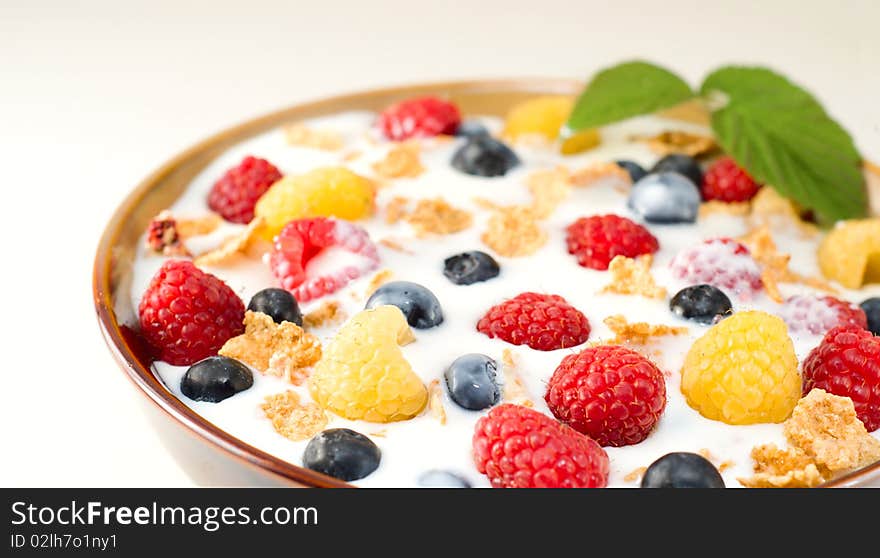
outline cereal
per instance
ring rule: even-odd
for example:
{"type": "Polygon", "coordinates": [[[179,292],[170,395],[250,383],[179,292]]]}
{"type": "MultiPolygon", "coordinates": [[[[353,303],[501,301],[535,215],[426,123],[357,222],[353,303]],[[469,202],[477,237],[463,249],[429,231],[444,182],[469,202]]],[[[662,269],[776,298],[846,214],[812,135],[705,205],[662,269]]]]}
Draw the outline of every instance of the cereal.
{"type": "Polygon", "coordinates": [[[252,241],[256,239],[258,234],[264,223],[263,217],[255,217],[241,232],[226,239],[221,246],[195,258],[194,263],[199,266],[214,266],[225,262],[234,256],[246,250],[252,241]]]}
{"type": "Polygon", "coordinates": [[[795,224],[804,236],[815,236],[819,229],[814,224],[803,221],[796,205],[789,199],[782,196],[772,187],[762,187],[751,201],[751,214],[750,219],[756,226],[763,225],[771,226],[778,224],[785,226],[795,224]]]}
{"type": "Polygon", "coordinates": [[[328,420],[324,411],[314,403],[301,403],[298,394],[289,390],[284,392],[266,397],[264,403],[260,406],[266,416],[272,423],[273,428],[280,434],[293,441],[300,441],[308,439],[320,432],[327,426],[328,420]]]}
{"type": "Polygon", "coordinates": [[[438,379],[433,379],[429,385],[429,400],[428,407],[431,414],[442,425],[446,425],[447,417],[445,409],[443,405],[443,390],[438,379]]]}
{"type": "Polygon", "coordinates": [[[244,321],[245,333],[227,341],[219,351],[220,355],[234,358],[268,374],[283,377],[297,386],[306,377],[305,370],[319,361],[322,353],[318,339],[295,324],[285,321],[277,325],[269,315],[258,312],[246,311],[244,321]]]}
{"type": "Polygon", "coordinates": [[[303,320],[304,327],[313,328],[322,327],[339,323],[345,319],[346,315],[339,302],[334,300],[329,300],[323,302],[314,310],[304,315],[303,320]]]}
{"type": "Polygon", "coordinates": [[[223,220],[220,216],[214,213],[211,213],[203,217],[195,218],[177,219],[177,226],[178,232],[183,239],[195,236],[199,236],[209,234],[217,229],[222,224],[223,220]]]}
{"type": "Polygon", "coordinates": [[[602,321],[615,333],[615,337],[608,343],[613,344],[629,344],[644,345],[653,337],[676,335],[681,335],[688,332],[688,328],[684,327],[663,325],[665,324],[655,325],[644,322],[637,322],[631,323],[622,315],[612,315],[602,321]]]}
{"type": "Polygon", "coordinates": [[[851,399],[830,394],[820,389],[814,389],[799,401],[792,414],[783,424],[783,431],[790,447],[784,451],[772,444],[756,446],[751,453],[754,463],[754,477],[737,479],[744,485],[751,487],[813,487],[830,479],[837,473],[862,467],[880,459],[880,442],[868,434],[862,422],[858,419],[851,399]]]}
{"type": "Polygon", "coordinates": [[[489,220],[487,228],[480,237],[483,242],[501,256],[510,257],[518,257],[532,255],[547,242],[547,233],[539,226],[536,218],[528,208],[515,207],[496,212],[489,220]]]}
{"type": "Polygon", "coordinates": [[[516,356],[510,349],[506,348],[502,352],[502,363],[506,366],[514,369],[517,365],[516,356]]]}
{"type": "Polygon", "coordinates": [[[381,177],[389,179],[398,178],[413,178],[422,174],[426,170],[419,159],[419,144],[409,141],[396,144],[390,149],[382,160],[378,161],[372,165],[373,171],[381,177]]]}
{"type": "Polygon", "coordinates": [[[710,153],[719,148],[713,138],[681,131],[665,131],[654,136],[638,137],[637,140],[646,142],[650,149],[661,155],[676,153],[684,154],[694,157],[710,153]]]}
{"type": "Polygon", "coordinates": [[[571,174],[565,166],[559,166],[554,168],[538,170],[529,175],[526,181],[527,186],[533,197],[531,208],[534,216],[539,219],[543,219],[549,217],[559,204],[567,198],[571,191],[572,187],[571,174]]]}
{"type": "Polygon", "coordinates": [[[642,466],[635,469],[630,472],[624,476],[624,481],[630,483],[636,482],[640,482],[642,478],[647,470],[647,467],[642,466]]]}
{"type": "Polygon", "coordinates": [[[284,126],[283,130],[288,144],[296,146],[307,147],[329,151],[334,151],[339,150],[343,147],[344,143],[342,136],[335,132],[327,130],[320,130],[312,128],[300,123],[295,123],[284,126]]]}
{"type": "Polygon", "coordinates": [[[409,254],[413,254],[413,252],[405,247],[402,243],[396,240],[389,238],[383,238],[378,241],[378,245],[379,244],[385,247],[394,251],[409,254]]]}
{"type": "Polygon", "coordinates": [[[394,273],[389,269],[382,269],[374,275],[368,284],[365,293],[364,298],[366,298],[373,294],[378,288],[390,280],[394,273]]]}
{"type": "Polygon", "coordinates": [[[611,162],[597,162],[576,171],[571,175],[571,181],[573,185],[581,187],[590,185],[600,179],[612,177],[617,178],[628,184],[631,183],[631,177],[625,170],[615,163],[611,162]]]}
{"type": "Polygon", "coordinates": [[[666,289],[656,284],[650,270],[653,259],[651,253],[634,258],[629,258],[619,255],[614,257],[609,264],[608,270],[612,278],[611,283],[603,288],[599,293],[611,293],[625,295],[639,295],[647,298],[664,299],[667,293],[666,289]]]}
{"type": "Polygon", "coordinates": [[[516,371],[516,364],[512,353],[508,352],[503,353],[503,360],[504,364],[503,368],[502,399],[506,402],[516,404],[532,408],[534,404],[530,395],[518,373],[516,371]]]}
{"type": "Polygon", "coordinates": [[[425,236],[430,234],[443,235],[456,233],[469,228],[472,223],[472,215],[467,211],[453,207],[441,198],[427,200],[420,200],[413,211],[403,219],[415,228],[416,236],[425,236]]]}
{"type": "Polygon", "coordinates": [[[752,210],[751,202],[725,202],[718,200],[711,200],[706,202],[701,203],[699,209],[699,217],[704,218],[714,214],[721,214],[735,216],[748,216],[752,210]]]}
{"type": "Polygon", "coordinates": [[[398,196],[391,199],[385,206],[385,222],[389,224],[394,224],[400,221],[407,215],[408,211],[407,209],[410,202],[408,198],[402,196],[398,196]]]}

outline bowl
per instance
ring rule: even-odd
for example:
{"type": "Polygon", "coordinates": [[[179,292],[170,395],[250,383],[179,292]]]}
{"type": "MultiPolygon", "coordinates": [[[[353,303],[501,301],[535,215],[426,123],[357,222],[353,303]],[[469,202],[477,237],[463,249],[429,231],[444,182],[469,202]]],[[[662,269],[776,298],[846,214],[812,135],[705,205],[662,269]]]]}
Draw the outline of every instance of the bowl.
{"type": "MultiPolygon", "coordinates": [[[[413,96],[433,94],[451,98],[464,112],[502,116],[516,103],[537,95],[576,95],[584,85],[580,81],[561,79],[512,79],[444,82],[381,89],[334,97],[298,105],[257,118],[219,133],[186,150],[164,164],[140,183],[118,208],[110,219],[100,240],[94,264],[93,297],[100,327],[108,346],[123,372],[140,392],[142,406],[165,447],[196,484],[204,486],[352,487],[347,483],[295,465],[260,450],[222,430],[193,411],[171,393],[152,371],[149,357],[134,330],[138,315],[129,300],[131,272],[138,242],[150,219],[180,196],[192,179],[217,156],[235,144],[285,123],[350,110],[379,110],[390,104],[413,96]]],[[[879,462],[825,484],[829,487],[880,485],[880,466],[879,462]]],[[[684,106],[666,114],[690,121],[706,117],[684,106]]],[[[866,162],[865,168],[873,188],[880,188],[880,169],[866,162]]]]}

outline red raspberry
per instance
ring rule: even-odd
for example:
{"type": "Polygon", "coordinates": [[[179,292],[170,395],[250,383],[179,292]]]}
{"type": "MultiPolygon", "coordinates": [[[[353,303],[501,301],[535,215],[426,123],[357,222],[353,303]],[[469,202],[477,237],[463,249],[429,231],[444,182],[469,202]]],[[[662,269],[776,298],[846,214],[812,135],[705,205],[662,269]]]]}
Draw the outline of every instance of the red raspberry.
{"type": "Polygon", "coordinates": [[[428,96],[406,100],[386,108],[378,117],[378,126],[386,138],[395,141],[400,141],[415,137],[430,137],[442,134],[451,135],[455,133],[461,121],[461,116],[459,110],[455,104],[435,97],[428,96]]]}
{"type": "Polygon", "coordinates": [[[244,305],[236,293],[217,277],[202,271],[188,260],[167,260],[154,276],[142,297],[139,306],[139,317],[142,336],[159,352],[158,358],[173,365],[189,365],[215,354],[227,340],[244,332],[244,305]]]}
{"type": "Polygon", "coordinates": [[[549,382],[545,400],[556,418],[580,432],[589,436],[604,446],[621,446],[640,443],[648,436],[658,421],[666,406],[666,388],[663,374],[654,364],[642,355],[620,346],[597,346],[565,357],[555,371],[549,382]]]}
{"type": "Polygon", "coordinates": [[[817,335],[823,334],[834,327],[850,325],[867,329],[867,317],[864,311],[857,305],[829,296],[796,295],[788,298],[780,309],[779,315],[787,324],[790,332],[794,333],[807,332],[817,335]]]}
{"type": "Polygon", "coordinates": [[[208,204],[210,208],[218,213],[229,222],[248,224],[254,217],[254,208],[257,201],[269,188],[273,183],[283,177],[280,171],[273,165],[266,160],[247,155],[239,165],[228,170],[214,185],[208,197],[208,204]]]}
{"type": "Polygon", "coordinates": [[[611,214],[581,218],[568,227],[566,240],[569,253],[576,256],[579,264],[584,267],[600,270],[607,270],[610,262],[617,255],[633,258],[640,255],[654,253],[660,248],[656,238],[644,227],[626,218],[611,214]]]}
{"type": "Polygon", "coordinates": [[[712,164],[704,174],[702,186],[702,195],[705,200],[718,200],[724,202],[741,202],[748,201],[756,195],[760,187],[731,157],[722,157],[712,164]]]}
{"type": "Polygon", "coordinates": [[[691,285],[700,284],[708,284],[735,294],[746,301],[762,289],[761,270],[745,246],[729,238],[708,239],[700,244],[681,250],[670,262],[671,273],[675,278],[686,281],[691,285]]]}
{"type": "Polygon", "coordinates": [[[378,251],[365,230],[347,221],[323,217],[290,221],[275,239],[273,248],[269,258],[269,264],[275,276],[281,280],[282,287],[291,292],[298,302],[302,303],[334,292],[343,287],[351,281],[368,273],[379,265],[378,251]],[[320,276],[315,272],[309,273],[308,263],[325,249],[336,247],[354,256],[346,262],[337,263],[330,269],[322,269],[320,276]]]}
{"type": "Polygon", "coordinates": [[[604,450],[593,440],[539,412],[522,406],[511,404],[502,404],[494,408],[477,422],[473,438],[473,457],[478,471],[488,477],[493,487],[500,488],[601,488],[606,486],[609,470],[609,459],[604,450]]]}
{"type": "Polygon", "coordinates": [[[477,330],[492,338],[496,337],[515,345],[525,344],[534,349],[544,351],[573,347],[582,344],[589,338],[590,326],[588,319],[561,296],[526,292],[518,295],[491,308],[477,323],[477,330]]]}
{"type": "Polygon", "coordinates": [[[819,388],[835,395],[849,397],[853,402],[858,417],[864,424],[867,430],[871,432],[880,428],[880,337],[874,336],[871,332],[856,326],[842,326],[834,328],[827,333],[820,344],[810,352],[803,365],[803,395],[807,394],[814,388],[819,388]]]}

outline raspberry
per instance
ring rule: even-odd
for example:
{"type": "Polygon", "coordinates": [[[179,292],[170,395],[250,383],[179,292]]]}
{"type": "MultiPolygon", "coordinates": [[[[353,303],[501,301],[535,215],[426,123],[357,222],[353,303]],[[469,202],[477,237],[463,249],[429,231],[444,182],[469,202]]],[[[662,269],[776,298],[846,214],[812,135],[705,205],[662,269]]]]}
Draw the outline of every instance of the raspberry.
{"type": "Polygon", "coordinates": [[[589,338],[590,326],[588,319],[561,296],[526,292],[518,295],[491,308],[477,323],[477,330],[492,338],[496,337],[515,345],[527,345],[533,349],[544,351],[573,347],[582,344],[589,338]]]}
{"type": "MultiPolygon", "coordinates": [[[[574,104],[574,98],[565,96],[545,96],[531,99],[515,105],[509,112],[506,118],[503,135],[511,139],[515,140],[521,136],[536,135],[542,136],[548,140],[554,141],[560,136],[560,132],[563,126],[568,119],[574,104]]],[[[572,154],[590,149],[598,145],[602,141],[596,129],[587,129],[572,135],[564,140],[561,145],[561,151],[565,154],[572,154]]]]}
{"type": "Polygon", "coordinates": [[[153,277],[140,302],[138,310],[142,336],[158,351],[158,358],[173,365],[189,365],[215,354],[227,340],[243,332],[244,305],[240,298],[220,279],[197,268],[192,262],[185,260],[167,260],[153,277]]]}
{"type": "Polygon", "coordinates": [[[266,219],[265,235],[267,239],[272,239],[290,220],[310,217],[336,217],[349,220],[357,220],[368,216],[373,210],[375,191],[373,182],[343,167],[326,167],[315,169],[303,175],[285,177],[273,185],[256,203],[255,214],[266,219]]]}
{"type": "Polygon", "coordinates": [[[253,219],[255,205],[257,201],[270,187],[274,183],[283,177],[280,171],[268,161],[251,156],[246,156],[239,165],[228,170],[213,186],[208,197],[208,204],[210,208],[220,214],[225,220],[236,223],[247,224],[253,219]]]}
{"type": "Polygon", "coordinates": [[[702,195],[705,200],[716,200],[724,202],[746,202],[755,196],[760,187],[732,158],[727,156],[719,159],[710,166],[704,175],[702,183],[702,195]]]}
{"type": "Polygon", "coordinates": [[[478,471],[488,477],[493,487],[500,488],[601,488],[606,486],[609,470],[609,459],[604,450],[593,440],[535,410],[512,404],[502,404],[492,409],[488,414],[477,421],[472,442],[474,461],[478,471]]]}
{"type": "Polygon", "coordinates": [[[620,255],[632,258],[640,255],[655,253],[659,248],[659,242],[646,228],[626,218],[611,214],[581,218],[568,227],[566,240],[569,253],[575,255],[581,266],[598,270],[607,270],[610,262],[614,257],[620,255]]]}
{"type": "Polygon", "coordinates": [[[761,270],[745,246],[729,238],[707,240],[700,244],[682,250],[669,262],[672,274],[675,278],[686,281],[690,284],[708,284],[737,295],[744,299],[749,299],[762,289],[761,270]]]}
{"type": "Polygon", "coordinates": [[[395,306],[386,305],[360,312],[339,329],[335,337],[324,349],[323,357],[315,367],[309,381],[310,394],[319,405],[347,419],[380,422],[407,420],[417,415],[427,403],[427,390],[404,357],[398,345],[414,340],[412,332],[402,312],[395,306]]]}
{"type": "Polygon", "coordinates": [[[867,318],[864,311],[856,305],[830,296],[795,295],[785,301],[778,314],[786,323],[792,333],[808,332],[815,335],[820,335],[837,326],[851,325],[865,329],[867,325],[867,318]]]}
{"type": "Polygon", "coordinates": [[[801,394],[801,380],[797,370],[797,359],[783,319],[760,311],[747,311],[737,313],[712,327],[696,341],[687,354],[682,368],[681,389],[689,405],[707,418],[731,424],[777,423],[786,419],[794,408],[801,394]]]}
{"type": "Polygon", "coordinates": [[[395,141],[401,141],[412,138],[435,136],[441,134],[454,135],[461,121],[461,115],[457,106],[453,103],[434,97],[429,96],[405,100],[387,108],[379,115],[377,125],[387,139],[395,141]]]}
{"type": "Polygon", "coordinates": [[[803,364],[804,383],[803,394],[807,394],[814,388],[819,388],[835,395],[848,397],[852,400],[858,417],[864,424],[867,430],[871,432],[880,428],[880,337],[874,336],[871,332],[855,326],[835,327],[827,333],[820,344],[810,352],[803,364]]]}
{"type": "Polygon", "coordinates": [[[567,355],[556,369],[548,384],[545,400],[556,418],[597,441],[601,446],[621,446],[640,443],[648,436],[658,421],[666,405],[666,387],[662,372],[647,358],[629,349],[614,345],[588,348],[576,354],[567,355]]]}
{"type": "Polygon", "coordinates": [[[282,287],[292,293],[297,301],[301,303],[335,292],[353,280],[370,272],[378,266],[379,258],[377,249],[364,229],[349,222],[330,218],[320,217],[290,221],[276,238],[268,261],[274,275],[280,279],[282,287]],[[347,262],[337,263],[330,269],[322,269],[320,274],[309,270],[309,262],[329,248],[338,248],[354,256],[347,262]]]}
{"type": "Polygon", "coordinates": [[[818,260],[821,271],[828,278],[836,281],[846,288],[856,289],[867,283],[880,281],[880,219],[870,219],[841,221],[830,231],[821,244],[818,251],[818,260]]]}

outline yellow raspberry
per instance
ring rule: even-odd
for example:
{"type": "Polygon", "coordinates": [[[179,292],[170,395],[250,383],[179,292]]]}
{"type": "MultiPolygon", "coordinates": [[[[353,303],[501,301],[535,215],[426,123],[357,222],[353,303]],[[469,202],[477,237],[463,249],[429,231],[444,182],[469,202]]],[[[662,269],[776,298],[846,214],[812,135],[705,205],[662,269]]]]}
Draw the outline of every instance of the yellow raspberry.
{"type": "Polygon", "coordinates": [[[339,329],[335,337],[324,350],[324,354],[310,377],[309,386],[312,397],[322,407],[348,419],[375,422],[390,422],[410,419],[420,413],[426,404],[428,396],[427,389],[403,356],[400,346],[414,340],[413,335],[405,317],[398,307],[385,305],[360,312],[339,329]]]}
{"type": "Polygon", "coordinates": [[[818,249],[818,260],[821,271],[829,279],[833,280],[850,289],[856,289],[867,283],[880,281],[880,219],[844,220],[828,233],[818,249]]]}
{"type": "MultiPolygon", "coordinates": [[[[503,135],[514,140],[522,136],[535,135],[543,136],[550,141],[554,141],[558,138],[560,130],[567,120],[574,105],[574,98],[566,96],[545,96],[528,100],[514,106],[508,114],[506,120],[503,135]]],[[[574,134],[563,141],[560,147],[562,154],[574,154],[597,146],[600,142],[600,137],[597,131],[593,129],[588,129],[574,134]]]]}
{"type": "Polygon", "coordinates": [[[315,169],[303,175],[286,176],[274,183],[258,201],[255,208],[255,216],[265,218],[264,234],[268,238],[272,238],[291,220],[309,217],[331,216],[349,220],[361,219],[371,214],[373,208],[375,192],[373,184],[370,180],[343,167],[326,167],[315,169]]]}
{"type": "Polygon", "coordinates": [[[802,385],[797,368],[798,364],[793,345],[784,321],[778,317],[759,311],[746,311],[737,313],[714,326],[695,342],[688,353],[682,368],[681,389],[689,405],[707,418],[733,424],[778,423],[789,417],[801,395],[802,385]]]}

